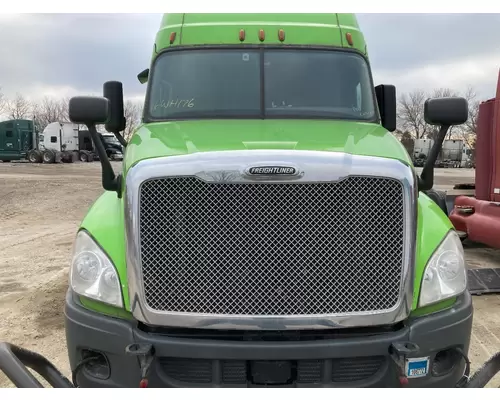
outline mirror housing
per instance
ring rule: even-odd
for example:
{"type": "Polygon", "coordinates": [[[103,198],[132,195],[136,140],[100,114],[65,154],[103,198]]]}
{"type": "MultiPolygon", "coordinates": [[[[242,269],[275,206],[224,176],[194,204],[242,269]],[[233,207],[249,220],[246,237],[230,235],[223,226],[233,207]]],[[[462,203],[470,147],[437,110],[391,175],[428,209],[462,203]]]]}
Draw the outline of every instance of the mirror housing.
{"type": "Polygon", "coordinates": [[[426,122],[431,125],[451,126],[463,124],[463,123],[467,122],[468,116],[468,103],[466,99],[461,97],[445,97],[441,98],[427,99],[424,105],[424,117],[426,122]]]}
{"type": "Polygon", "coordinates": [[[397,109],[396,90],[395,86],[391,85],[379,85],[375,87],[376,98],[381,117],[382,126],[390,132],[394,132],[396,129],[397,113],[397,109]]]}
{"type": "Polygon", "coordinates": [[[94,125],[103,124],[107,122],[109,118],[109,112],[110,108],[108,99],[103,97],[83,96],[77,96],[71,98],[69,102],[69,119],[74,123],[86,125],[94,125]]]}

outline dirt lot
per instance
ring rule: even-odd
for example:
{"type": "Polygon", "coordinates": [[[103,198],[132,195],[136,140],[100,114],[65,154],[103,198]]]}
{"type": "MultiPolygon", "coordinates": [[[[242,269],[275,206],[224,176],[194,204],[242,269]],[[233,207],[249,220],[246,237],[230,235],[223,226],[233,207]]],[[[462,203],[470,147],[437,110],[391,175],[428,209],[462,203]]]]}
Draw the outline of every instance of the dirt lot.
{"type": "MultiPolygon", "coordinates": [[[[99,163],[85,164],[38,165],[16,163],[0,164],[0,341],[8,341],[42,353],[66,374],[70,376],[66,353],[63,320],[63,306],[73,238],[81,220],[94,200],[102,193],[100,178],[100,167],[99,163]]],[[[491,355],[500,350],[500,296],[489,295],[474,298],[475,312],[473,338],[470,355],[474,368],[491,355]]],[[[467,246],[467,257],[470,264],[476,266],[500,266],[500,252],[486,248],[467,246]]],[[[446,190],[460,182],[473,182],[473,171],[458,169],[437,170],[436,185],[446,190]]],[[[11,386],[4,375],[0,374],[0,387],[11,386]]],[[[497,388],[500,384],[500,378],[491,384],[497,388]]]]}

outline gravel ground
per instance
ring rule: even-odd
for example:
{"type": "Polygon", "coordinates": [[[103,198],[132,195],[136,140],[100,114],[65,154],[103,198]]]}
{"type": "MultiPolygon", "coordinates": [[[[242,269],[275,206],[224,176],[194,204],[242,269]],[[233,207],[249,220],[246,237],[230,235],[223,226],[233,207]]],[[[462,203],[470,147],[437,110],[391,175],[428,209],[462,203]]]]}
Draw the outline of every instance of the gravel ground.
{"type": "MultiPolygon", "coordinates": [[[[0,341],[8,341],[41,353],[53,362],[65,375],[70,376],[65,343],[63,316],[64,297],[67,287],[68,266],[71,258],[72,242],[80,222],[95,199],[102,193],[99,163],[46,165],[19,163],[0,163],[0,322],[0,341]]],[[[474,368],[485,360],[500,349],[500,296],[486,295],[474,298],[475,311],[473,337],[470,355],[474,368]]],[[[500,266],[500,251],[466,244],[467,256],[470,266],[500,266]]],[[[446,190],[459,182],[474,182],[474,170],[452,169],[437,170],[436,185],[446,190]]],[[[11,387],[10,381],[0,372],[0,387],[11,387]]],[[[497,388],[500,384],[500,378],[490,384],[497,388]]],[[[113,163],[116,168],[120,168],[120,163],[113,163]]]]}

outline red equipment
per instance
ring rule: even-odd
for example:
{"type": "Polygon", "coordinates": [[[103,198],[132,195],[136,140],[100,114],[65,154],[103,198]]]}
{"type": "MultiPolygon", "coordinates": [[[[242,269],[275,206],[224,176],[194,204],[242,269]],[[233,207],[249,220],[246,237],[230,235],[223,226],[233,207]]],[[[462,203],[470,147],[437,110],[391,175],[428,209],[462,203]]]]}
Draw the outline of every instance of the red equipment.
{"type": "Polygon", "coordinates": [[[496,157],[500,154],[500,70],[497,86],[496,97],[480,104],[478,117],[476,150],[475,189],[475,198],[463,195],[456,197],[454,207],[449,216],[450,219],[457,231],[465,232],[471,241],[485,244],[494,248],[500,248],[500,157],[496,157]]]}

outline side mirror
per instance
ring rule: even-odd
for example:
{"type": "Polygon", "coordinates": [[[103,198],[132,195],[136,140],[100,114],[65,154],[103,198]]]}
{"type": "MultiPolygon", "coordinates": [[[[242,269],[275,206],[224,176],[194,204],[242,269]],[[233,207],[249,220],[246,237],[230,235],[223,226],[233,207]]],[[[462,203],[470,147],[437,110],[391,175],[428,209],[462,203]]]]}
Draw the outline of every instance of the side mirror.
{"type": "Polygon", "coordinates": [[[438,133],[433,146],[430,151],[425,163],[418,182],[419,190],[424,191],[432,189],[434,177],[434,166],[446,135],[449,128],[454,125],[459,125],[465,123],[468,118],[468,103],[465,98],[457,97],[446,97],[442,98],[427,99],[424,105],[424,116],[426,123],[433,125],[439,125],[440,129],[438,133]]]}
{"type": "Polygon", "coordinates": [[[123,86],[121,82],[115,81],[109,81],[103,84],[103,93],[104,97],[108,99],[110,104],[110,114],[108,122],[105,125],[106,131],[114,133],[118,133],[124,130],[126,126],[126,121],[124,113],[123,86]]]}
{"type": "Polygon", "coordinates": [[[396,129],[397,112],[396,107],[396,90],[395,86],[391,85],[379,85],[375,87],[376,97],[381,116],[382,126],[390,132],[394,132],[396,129]]]}
{"type": "Polygon", "coordinates": [[[87,125],[95,125],[107,123],[109,116],[109,100],[103,97],[77,96],[70,99],[69,104],[69,118],[73,123],[87,125]]]}
{"type": "Polygon", "coordinates": [[[468,103],[466,99],[461,97],[447,97],[443,98],[427,99],[424,105],[424,117],[426,122],[431,125],[450,126],[464,124],[468,119],[468,103]]]}
{"type": "Polygon", "coordinates": [[[99,157],[102,168],[102,183],[105,190],[113,191],[117,192],[119,197],[121,196],[121,176],[117,177],[116,176],[108,158],[102,141],[95,125],[107,123],[110,115],[110,103],[108,99],[104,97],[79,96],[71,98],[69,102],[69,118],[74,123],[87,125],[95,150],[99,157]]]}

